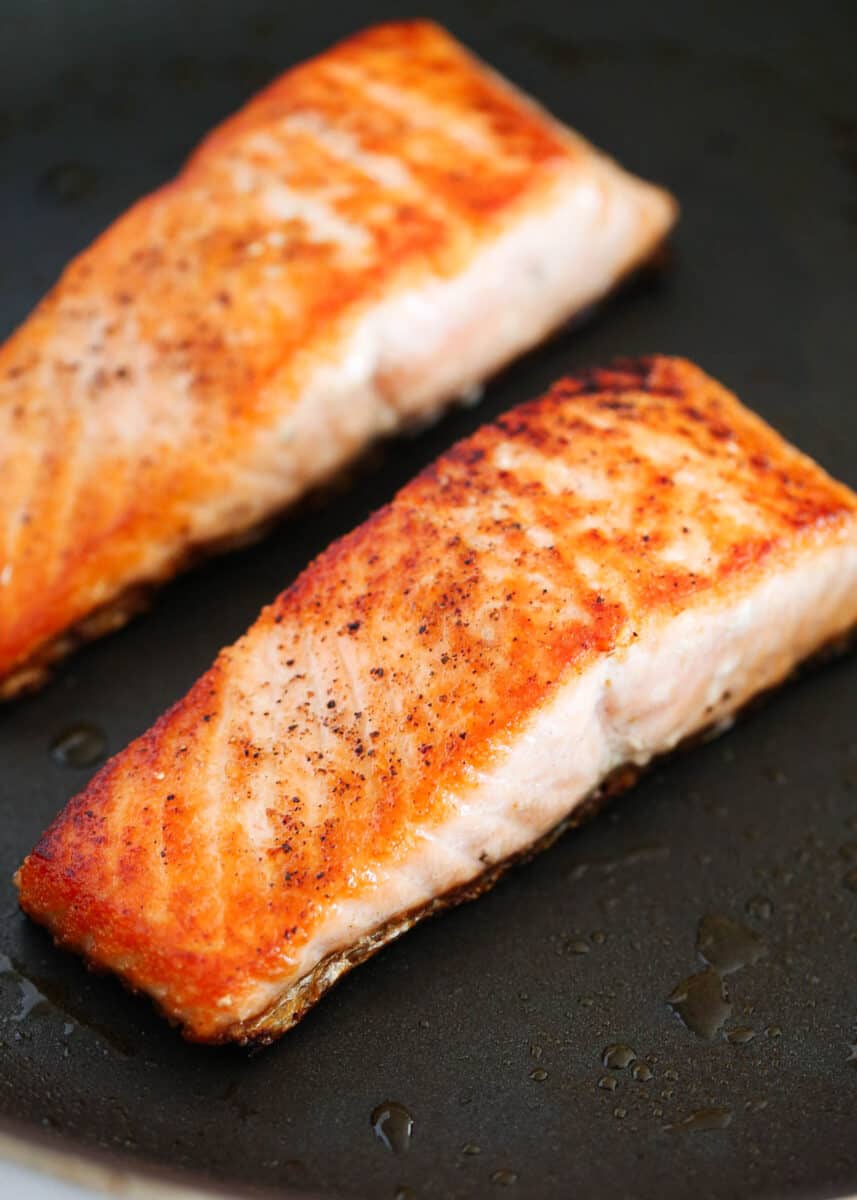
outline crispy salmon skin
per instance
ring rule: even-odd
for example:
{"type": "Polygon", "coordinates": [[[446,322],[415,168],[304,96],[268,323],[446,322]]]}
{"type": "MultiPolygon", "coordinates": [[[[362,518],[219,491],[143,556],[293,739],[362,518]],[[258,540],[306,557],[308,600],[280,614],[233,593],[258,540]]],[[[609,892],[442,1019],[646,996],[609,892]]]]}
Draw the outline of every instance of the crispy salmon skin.
{"type": "Polygon", "coordinates": [[[39,683],[50,663],[76,643],[121,624],[149,589],[203,549],[230,544],[336,470],[379,434],[428,418],[602,294],[656,249],[676,217],[668,193],[635,179],[538,109],[430,22],[410,22],[372,28],[279,78],[204,141],[177,178],[133,207],[67,269],[56,287],[0,351],[0,699],[39,683]]]}
{"type": "Polygon", "coordinates": [[[325,551],[154,727],[107,764],[48,830],[16,876],[23,908],[64,944],[149,995],[189,1038],[207,1041],[270,1039],[290,1027],[338,976],[430,911],[492,883],[507,862],[539,845],[624,766],[633,771],[705,727],[722,725],[754,695],[782,681],[799,661],[850,630],[857,620],[857,496],[788,444],[699,369],[679,359],[630,361],[568,379],[451,449],[366,523],[325,551]]]}

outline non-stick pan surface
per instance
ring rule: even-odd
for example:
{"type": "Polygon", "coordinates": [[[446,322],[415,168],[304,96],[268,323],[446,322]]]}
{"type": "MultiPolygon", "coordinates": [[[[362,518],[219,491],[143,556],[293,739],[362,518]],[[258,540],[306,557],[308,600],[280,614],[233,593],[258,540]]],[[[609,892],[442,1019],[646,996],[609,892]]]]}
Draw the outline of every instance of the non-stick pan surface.
{"type": "MultiPolygon", "coordinates": [[[[625,293],[592,320],[514,367],[490,388],[479,411],[458,413],[418,438],[394,443],[343,492],[291,516],[259,546],[208,565],[163,591],[149,616],[76,656],[41,694],[0,711],[0,1109],[78,1150],[101,1144],[134,1159],[189,1169],[204,1179],[331,1195],[445,1197],[704,1197],[820,1195],[857,1188],[857,895],[844,880],[857,866],[857,660],[848,658],[814,672],[747,717],[730,735],[673,760],[583,831],[569,836],[484,898],[416,930],[344,981],[297,1029],[264,1053],[191,1047],[113,981],[92,976],[17,913],[10,875],[45,825],[88,776],[51,758],[51,739],[80,720],[96,723],[114,752],[150,723],[318,550],[365,515],[454,439],[576,366],[652,349],[694,357],[835,473],[857,485],[855,254],[857,247],[857,92],[851,3],[488,3],[433,4],[431,14],[627,165],[672,187],[684,206],[672,264],[663,277],[625,293]],[[665,1001],[677,984],[701,967],[695,947],[699,919],[717,913],[741,920],[760,936],[765,955],[727,977],[732,1014],[712,1041],[689,1032],[665,1001]],[[394,1156],[373,1133],[369,1114],[387,1100],[407,1106],[416,1122],[408,1153],[394,1156]],[[602,1050],[626,1043],[647,1069],[603,1067],[602,1050]]],[[[276,72],[359,26],[403,12],[376,2],[304,5],[211,0],[5,0],[0,11],[0,323],[11,331],[74,253],[138,195],[172,174],[199,136],[276,72]]]]}

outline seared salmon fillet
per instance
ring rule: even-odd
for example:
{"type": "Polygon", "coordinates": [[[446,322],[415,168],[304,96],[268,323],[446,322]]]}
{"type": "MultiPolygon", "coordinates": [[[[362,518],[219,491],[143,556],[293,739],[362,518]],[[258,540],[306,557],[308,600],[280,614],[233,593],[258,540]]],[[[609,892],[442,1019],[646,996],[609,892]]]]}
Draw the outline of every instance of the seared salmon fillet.
{"type": "Polygon", "coordinates": [[[340,975],[428,913],[489,886],[512,859],[527,854],[589,808],[591,800],[691,735],[726,723],[752,696],[782,681],[802,659],[848,633],[857,622],[857,499],[689,362],[653,357],[570,378],[452,448],[367,522],[323,553],[155,726],[108,763],[50,827],[17,874],[21,906],[64,944],[148,995],[194,1040],[270,1039],[288,1029],[340,975]]]}
{"type": "Polygon", "coordinates": [[[656,249],[676,217],[670,195],[629,175],[536,107],[432,23],[414,22],[375,27],[283,75],[205,140],[176,179],[137,204],[70,265],[52,291],[0,352],[0,699],[41,682],[49,664],[78,642],[122,624],[152,585],[170,576],[198,552],[238,540],[311,486],[320,483],[377,436],[429,418],[602,294],[656,249]]]}

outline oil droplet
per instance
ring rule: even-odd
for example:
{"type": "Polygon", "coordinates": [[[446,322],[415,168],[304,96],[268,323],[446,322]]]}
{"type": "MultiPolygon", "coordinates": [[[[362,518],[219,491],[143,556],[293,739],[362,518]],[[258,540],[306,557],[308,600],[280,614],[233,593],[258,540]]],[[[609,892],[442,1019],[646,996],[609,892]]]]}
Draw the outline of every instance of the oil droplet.
{"type": "Polygon", "coordinates": [[[602,930],[597,930],[591,933],[591,940],[594,944],[601,945],[605,943],[607,939],[607,934],[602,930]]]}
{"type": "Polygon", "coordinates": [[[106,749],[107,741],[105,734],[98,726],[87,722],[80,722],[62,731],[52,742],[50,748],[53,758],[62,765],[77,768],[86,768],[94,765],[103,758],[106,749]]]}
{"type": "Polygon", "coordinates": [[[642,1062],[636,1062],[633,1067],[632,1072],[633,1077],[636,1081],[643,1082],[649,1082],[653,1077],[653,1073],[650,1067],[646,1064],[642,1062]]]}
{"type": "Polygon", "coordinates": [[[627,1115],[627,1110],[622,1107],[617,1107],[613,1109],[613,1114],[616,1119],[624,1119],[627,1115]]]}
{"type": "Polygon", "coordinates": [[[32,981],[21,975],[12,962],[6,955],[0,954],[0,976],[5,976],[15,980],[18,988],[18,1007],[11,1019],[16,1022],[24,1021],[36,1010],[43,1006],[49,1006],[50,1002],[44,994],[32,981]]]}
{"type": "Polygon", "coordinates": [[[727,1031],[725,1036],[728,1042],[737,1045],[743,1045],[748,1043],[754,1039],[756,1035],[752,1028],[745,1026],[738,1026],[727,1031]]]}
{"type": "Polygon", "coordinates": [[[625,1069],[637,1058],[634,1050],[623,1044],[610,1044],[602,1052],[601,1059],[603,1066],[613,1069],[625,1069]]]}
{"type": "Polygon", "coordinates": [[[613,1076],[602,1076],[598,1082],[598,1087],[604,1090],[615,1091],[618,1085],[618,1080],[613,1076]]]}
{"type": "Polygon", "coordinates": [[[746,902],[745,909],[747,914],[753,918],[766,921],[770,919],[773,913],[773,905],[769,898],[762,895],[755,895],[746,902]]]}
{"type": "Polygon", "coordinates": [[[722,974],[728,974],[757,961],[765,951],[757,935],[743,924],[725,915],[715,914],[701,918],[698,929],[696,947],[703,960],[722,974]]]}
{"type": "Polygon", "coordinates": [[[462,1148],[462,1153],[468,1156],[475,1156],[481,1154],[481,1147],[476,1143],[471,1141],[466,1143],[462,1148]]]}
{"type": "Polygon", "coordinates": [[[669,996],[668,1002],[688,1029],[703,1039],[710,1040],[714,1038],[731,1014],[732,1007],[727,995],[724,983],[715,971],[707,969],[682,981],[669,996]]]}
{"type": "Polygon", "coordinates": [[[591,871],[596,871],[607,876],[614,874],[619,868],[662,860],[669,856],[669,846],[655,844],[646,846],[640,846],[630,850],[618,858],[579,862],[574,865],[569,872],[568,878],[573,881],[578,880],[591,871]]]}
{"type": "Polygon", "coordinates": [[[97,180],[96,172],[92,167],[77,161],[69,161],[56,164],[44,172],[40,180],[41,187],[63,203],[76,203],[87,197],[94,191],[97,180]]]}
{"type": "Polygon", "coordinates": [[[63,1028],[64,1035],[68,1037],[74,1029],[80,1026],[89,1029],[118,1053],[125,1057],[131,1057],[135,1052],[113,1029],[88,1019],[73,1000],[74,993],[65,991],[49,978],[28,978],[19,965],[5,955],[0,954],[0,977],[6,976],[15,980],[19,987],[20,1007],[13,1020],[22,1021],[33,1013],[42,1011],[43,1007],[67,1018],[63,1028]]]}
{"type": "Polygon", "coordinates": [[[585,955],[590,953],[590,947],[587,942],[579,939],[569,941],[565,943],[565,949],[568,954],[576,956],[585,955]]]}
{"type": "Polygon", "coordinates": [[[854,892],[857,892],[857,868],[853,868],[847,872],[843,879],[843,883],[845,887],[854,892]]]}
{"type": "Polygon", "coordinates": [[[699,1132],[724,1129],[731,1124],[732,1116],[732,1110],[728,1108],[705,1108],[694,1111],[684,1118],[666,1126],[666,1130],[677,1131],[699,1132]]]}
{"type": "Polygon", "coordinates": [[[548,1079],[548,1071],[543,1068],[535,1068],[530,1071],[530,1078],[537,1082],[542,1082],[548,1079]]]}
{"type": "Polygon", "coordinates": [[[393,1200],[416,1200],[416,1192],[408,1186],[404,1185],[400,1185],[395,1191],[393,1200]]]}
{"type": "Polygon", "coordinates": [[[49,1002],[46,996],[29,980],[21,977],[18,981],[19,993],[19,1009],[14,1015],[12,1019],[18,1022],[24,1021],[33,1011],[42,1006],[49,1006],[49,1002]]]}
{"type": "Polygon", "coordinates": [[[518,1176],[516,1172],[508,1169],[498,1169],[490,1177],[492,1183],[502,1186],[510,1186],[516,1184],[518,1176]]]}
{"type": "Polygon", "coordinates": [[[779,1039],[782,1035],[782,1030],[780,1026],[776,1025],[771,1025],[765,1029],[766,1036],[770,1039],[779,1039]]]}
{"type": "Polygon", "coordinates": [[[376,1107],[371,1114],[371,1125],[376,1137],[388,1150],[397,1155],[404,1154],[409,1148],[414,1126],[414,1118],[407,1108],[397,1102],[390,1101],[376,1107]]]}

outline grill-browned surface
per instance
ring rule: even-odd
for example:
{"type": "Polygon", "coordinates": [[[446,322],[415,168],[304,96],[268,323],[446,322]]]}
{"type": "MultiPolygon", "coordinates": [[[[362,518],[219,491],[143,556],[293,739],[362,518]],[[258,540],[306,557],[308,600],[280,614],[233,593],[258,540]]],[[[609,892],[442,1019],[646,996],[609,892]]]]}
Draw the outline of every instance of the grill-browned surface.
{"type": "Polygon", "coordinates": [[[112,760],[48,831],[19,873],[21,903],[63,942],[147,992],[193,1037],[205,1040],[275,1032],[288,1024],[282,1007],[312,972],[389,926],[536,842],[620,762],[643,763],[693,731],[727,717],[757,691],[779,681],[798,660],[857,622],[857,500],[691,364],[658,358],[624,363],[565,381],[454,447],[369,521],[323,553],[153,729],[112,760]]]}

